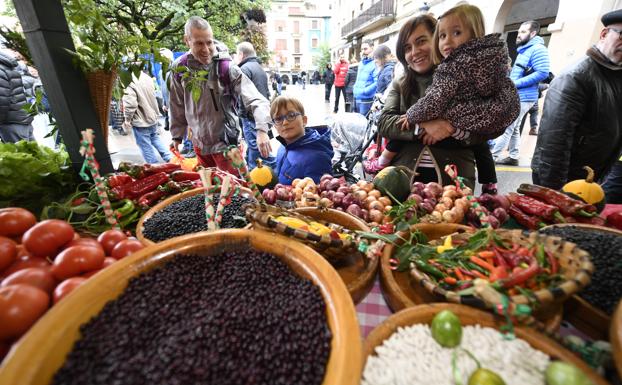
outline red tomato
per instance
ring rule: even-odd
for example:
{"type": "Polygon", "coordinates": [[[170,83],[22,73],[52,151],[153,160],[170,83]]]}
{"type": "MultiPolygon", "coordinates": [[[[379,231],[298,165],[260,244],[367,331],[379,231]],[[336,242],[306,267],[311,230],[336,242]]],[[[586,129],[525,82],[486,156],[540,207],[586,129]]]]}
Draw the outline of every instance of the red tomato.
{"type": "Polygon", "coordinates": [[[7,208],[0,211],[0,235],[10,237],[18,237],[35,225],[37,221],[35,216],[30,212],[22,208],[7,208]]]}
{"type": "Polygon", "coordinates": [[[74,277],[66,280],[62,282],[58,285],[54,291],[53,296],[54,305],[55,304],[87,280],[86,278],[80,277],[74,277]]]}
{"type": "Polygon", "coordinates": [[[102,268],[85,273],[80,276],[88,279],[102,270],[116,262],[117,262],[117,260],[111,257],[107,257],[104,259],[104,263],[102,267],[102,268]]]}
{"type": "Polygon", "coordinates": [[[75,233],[71,225],[63,220],[51,219],[40,222],[27,231],[23,237],[23,243],[26,248],[33,256],[54,258],[61,247],[72,240],[75,233]]]}
{"type": "Polygon", "coordinates": [[[1,272],[13,263],[17,257],[17,244],[11,239],[6,237],[0,236],[0,272],[1,272]]]}
{"type": "Polygon", "coordinates": [[[46,292],[47,294],[51,295],[57,283],[49,268],[38,268],[34,267],[32,268],[28,268],[17,271],[4,279],[0,285],[0,288],[14,284],[24,284],[36,287],[46,292]]]}
{"type": "Polygon", "coordinates": [[[96,239],[92,238],[75,238],[62,247],[66,249],[70,247],[79,245],[84,246],[89,246],[98,248],[104,251],[103,247],[102,246],[96,239]]]}
{"type": "Polygon", "coordinates": [[[78,245],[66,249],[59,253],[54,262],[51,271],[55,278],[59,280],[63,280],[80,274],[86,272],[99,269],[102,267],[105,257],[104,253],[102,249],[89,246],[84,246],[78,245]]]}
{"type": "Polygon", "coordinates": [[[28,285],[20,284],[16,284],[0,288],[0,326],[0,340],[6,340],[19,338],[47,311],[50,300],[48,295],[43,290],[28,285]]]}
{"type": "Polygon", "coordinates": [[[51,265],[46,259],[37,257],[33,257],[29,255],[18,256],[18,257],[6,270],[2,272],[2,275],[0,275],[0,279],[3,279],[16,272],[23,269],[36,267],[50,269],[51,265]]]}
{"type": "Polygon", "coordinates": [[[118,230],[107,230],[98,236],[97,240],[103,247],[106,255],[111,255],[113,249],[118,243],[127,239],[127,237],[122,231],[118,230]]]}
{"type": "Polygon", "coordinates": [[[143,249],[144,245],[140,241],[136,239],[128,239],[121,242],[115,246],[112,252],[111,256],[118,260],[128,256],[139,250],[143,249]]]}

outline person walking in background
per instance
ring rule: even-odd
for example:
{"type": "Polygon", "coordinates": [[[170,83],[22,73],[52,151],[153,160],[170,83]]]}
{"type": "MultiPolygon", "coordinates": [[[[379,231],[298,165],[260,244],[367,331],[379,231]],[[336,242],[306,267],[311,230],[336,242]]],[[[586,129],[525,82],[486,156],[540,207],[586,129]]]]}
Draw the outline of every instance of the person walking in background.
{"type": "Polygon", "coordinates": [[[319,71],[315,70],[312,75],[311,83],[316,85],[320,84],[320,75],[319,71]]]}
{"type": "MultiPolygon", "coordinates": [[[[236,57],[241,70],[253,83],[258,91],[268,100],[270,99],[267,75],[260,64],[260,62],[256,55],[256,51],[250,42],[243,42],[237,45],[237,53],[236,57]]],[[[254,118],[251,114],[246,111],[243,104],[239,100],[238,107],[238,113],[242,123],[242,131],[244,139],[247,145],[246,160],[249,170],[255,169],[257,158],[261,158],[264,164],[274,169],[275,159],[271,154],[267,157],[262,157],[257,147],[256,138],[256,126],[254,118]]]]}
{"type": "Polygon", "coordinates": [[[192,128],[192,140],[199,164],[205,167],[216,167],[236,175],[237,171],[223,154],[224,150],[233,145],[238,145],[240,130],[239,120],[237,114],[237,101],[241,100],[246,111],[253,116],[256,128],[256,141],[258,150],[263,157],[268,157],[272,151],[268,134],[270,119],[270,103],[256,88],[252,81],[231,60],[224,47],[221,50],[214,38],[212,28],[206,20],[197,16],[191,16],[184,26],[184,41],[189,48],[188,52],[178,58],[172,65],[174,73],[171,77],[170,102],[170,130],[173,141],[170,145],[177,149],[189,126],[192,128]],[[181,71],[208,71],[207,80],[198,84],[198,100],[195,91],[188,83],[191,79],[182,76],[181,71]]]}
{"type": "Polygon", "coordinates": [[[353,89],[357,112],[365,116],[370,109],[373,102],[373,98],[376,92],[378,76],[378,72],[372,56],[373,50],[373,41],[367,40],[361,44],[361,52],[362,58],[359,67],[356,82],[353,89]]]}
{"type": "Polygon", "coordinates": [[[323,75],[325,86],[325,101],[329,103],[330,99],[331,90],[333,86],[335,79],[335,75],[333,71],[330,63],[327,63],[323,75]]]}
{"type": "Polygon", "coordinates": [[[345,57],[343,51],[340,55],[339,62],[335,65],[334,69],[335,83],[334,81],[335,89],[335,96],[334,113],[338,112],[339,103],[340,99],[340,94],[343,94],[344,102],[345,106],[345,78],[348,71],[349,64],[345,57]]]}
{"type": "Polygon", "coordinates": [[[142,154],[144,161],[151,164],[160,162],[160,160],[155,152],[159,153],[163,160],[167,162],[171,159],[171,154],[161,140],[157,131],[159,112],[156,98],[154,82],[152,78],[145,73],[141,71],[138,78],[132,73],[132,81],[125,90],[123,98],[124,114],[125,120],[122,127],[127,130],[132,129],[137,144],[142,154]]]}
{"type": "Polygon", "coordinates": [[[385,45],[380,45],[374,50],[373,56],[376,66],[379,72],[378,77],[376,93],[383,94],[388,87],[391,83],[393,79],[395,65],[396,61],[392,59],[391,49],[385,45]]]}
{"type": "Polygon", "coordinates": [[[307,73],[304,71],[302,71],[300,75],[300,79],[302,84],[302,89],[305,90],[306,88],[306,79],[307,73]]]}
{"type": "Polygon", "coordinates": [[[355,106],[353,90],[356,81],[358,68],[358,63],[356,59],[352,59],[349,65],[348,71],[346,75],[345,84],[345,97],[346,101],[345,106],[345,112],[357,112],[355,106]]]}
{"type": "Polygon", "coordinates": [[[550,64],[548,51],[544,44],[544,40],[539,36],[540,24],[534,21],[526,21],[520,26],[516,40],[518,55],[512,68],[510,76],[518,90],[521,103],[521,110],[517,118],[494,143],[492,154],[497,164],[517,166],[519,162],[520,128],[523,116],[529,111],[538,98],[538,85],[549,76],[550,64]],[[509,157],[501,159],[501,153],[507,147],[509,151],[509,157]]]}
{"type": "Polygon", "coordinates": [[[4,52],[0,52],[0,138],[3,142],[10,143],[14,143],[23,140],[34,141],[32,122],[34,117],[28,115],[24,108],[28,102],[23,80],[17,59],[4,52]]]}
{"type": "Polygon", "coordinates": [[[277,88],[277,95],[281,96],[282,92],[283,81],[281,76],[278,72],[274,74],[274,78],[276,82],[277,88]]]}
{"type": "MultiPolygon", "coordinates": [[[[622,169],[616,165],[622,152],[622,8],[603,15],[601,19],[604,26],[600,31],[599,40],[595,45],[588,49],[586,55],[582,60],[555,77],[549,88],[545,99],[538,137],[531,165],[533,183],[560,190],[568,181],[586,178],[584,166],[589,166],[594,170],[595,180],[612,179],[612,188],[622,180],[622,169]],[[613,175],[609,172],[614,167],[613,175]]],[[[603,186],[607,194],[609,185],[606,181],[603,186]]]]}

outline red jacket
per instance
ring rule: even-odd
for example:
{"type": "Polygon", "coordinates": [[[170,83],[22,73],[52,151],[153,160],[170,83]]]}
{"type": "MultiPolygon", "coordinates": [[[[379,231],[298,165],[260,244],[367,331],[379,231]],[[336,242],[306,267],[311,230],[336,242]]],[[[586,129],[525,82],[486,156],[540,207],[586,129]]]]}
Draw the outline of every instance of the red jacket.
{"type": "Polygon", "coordinates": [[[343,60],[334,65],[334,69],[335,79],[334,83],[335,87],[344,87],[345,83],[345,78],[349,67],[349,63],[347,61],[343,60]]]}

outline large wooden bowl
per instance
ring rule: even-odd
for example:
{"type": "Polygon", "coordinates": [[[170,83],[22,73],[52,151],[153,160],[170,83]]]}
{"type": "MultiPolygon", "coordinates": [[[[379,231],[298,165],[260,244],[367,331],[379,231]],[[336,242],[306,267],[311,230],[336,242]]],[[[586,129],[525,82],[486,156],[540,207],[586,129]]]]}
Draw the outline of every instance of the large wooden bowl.
{"type": "Polygon", "coordinates": [[[612,320],[609,332],[612,348],[615,366],[616,366],[619,376],[622,377],[622,300],[618,305],[614,314],[612,320]]]}
{"type": "MultiPolygon", "coordinates": [[[[136,236],[146,247],[154,244],[157,242],[152,241],[144,236],[144,222],[151,217],[157,212],[162,210],[166,207],[175,202],[195,195],[203,193],[204,189],[202,187],[190,190],[172,196],[166,199],[149,209],[140,219],[136,227],[136,236]]],[[[242,187],[240,189],[243,194],[248,197],[253,197],[252,190],[242,187]]]]}
{"type": "MultiPolygon", "coordinates": [[[[377,258],[365,264],[365,257],[359,252],[354,252],[353,254],[333,265],[339,275],[346,285],[349,292],[355,304],[363,300],[373,286],[379,262],[377,258]]],[[[347,213],[338,210],[328,209],[308,208],[299,208],[294,210],[302,214],[318,220],[337,224],[351,230],[358,230],[368,232],[371,230],[365,222],[347,213]]]]}
{"type": "MultiPolygon", "coordinates": [[[[423,287],[414,283],[409,272],[399,272],[391,269],[390,260],[393,254],[395,247],[389,244],[385,248],[381,259],[380,274],[380,279],[383,295],[390,308],[395,312],[420,304],[438,302],[442,299],[432,294],[423,287]]],[[[422,223],[411,226],[411,231],[419,230],[424,233],[429,240],[436,240],[453,233],[461,234],[476,231],[472,227],[456,224],[427,224],[422,223]]],[[[563,312],[561,306],[555,306],[544,313],[536,313],[537,318],[545,323],[546,329],[551,332],[559,329],[563,316],[563,312]]]]}
{"type": "MultiPolygon", "coordinates": [[[[592,305],[587,301],[578,295],[572,295],[564,304],[564,318],[568,320],[573,326],[590,337],[597,340],[607,340],[612,320],[610,316],[602,310],[592,305]]],[[[565,224],[558,224],[546,226],[541,230],[562,227],[573,226],[588,231],[593,231],[622,236],[622,231],[607,227],[588,224],[570,223],[565,224]]]]}
{"type": "MultiPolygon", "coordinates": [[[[375,355],[375,348],[379,346],[399,328],[416,324],[430,324],[437,313],[443,310],[450,310],[460,318],[462,325],[478,325],[500,329],[504,321],[488,313],[468,306],[445,303],[430,303],[432,304],[419,305],[401,311],[392,315],[374,329],[366,338],[363,349],[365,360],[371,355],[375,355]]],[[[595,385],[607,385],[608,383],[572,352],[567,350],[551,339],[529,328],[521,327],[515,327],[516,336],[524,340],[534,348],[547,354],[552,358],[568,362],[574,365],[588,375],[595,385]]]]}
{"type": "Polygon", "coordinates": [[[116,263],[89,280],[52,308],[13,348],[0,367],[0,384],[39,385],[48,385],[53,376],[62,365],[67,355],[80,335],[79,327],[101,311],[107,302],[116,298],[125,290],[129,279],[166,261],[179,254],[209,255],[226,251],[252,249],[269,252],[278,257],[298,275],[312,280],[319,288],[325,300],[328,325],[332,333],[331,351],[328,360],[323,385],[359,384],[362,363],[360,330],[357,320],[354,306],[345,286],[333,268],[319,255],[309,247],[276,234],[267,232],[235,229],[189,235],[168,240],[146,248],[131,256],[116,263]]]}

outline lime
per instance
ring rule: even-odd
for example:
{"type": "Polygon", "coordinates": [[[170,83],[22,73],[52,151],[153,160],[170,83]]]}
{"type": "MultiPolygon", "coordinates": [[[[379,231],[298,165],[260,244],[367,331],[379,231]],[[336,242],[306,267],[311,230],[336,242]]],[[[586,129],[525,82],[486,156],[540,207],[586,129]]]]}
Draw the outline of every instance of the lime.
{"type": "Polygon", "coordinates": [[[460,343],[462,335],[462,327],[459,318],[452,312],[448,310],[443,310],[434,317],[431,324],[431,334],[435,341],[444,347],[451,348],[458,346],[460,343]]]}
{"type": "Polygon", "coordinates": [[[550,363],[546,370],[545,376],[546,376],[546,385],[592,385],[592,383],[581,370],[566,362],[556,361],[551,363],[550,363]]]}
{"type": "Polygon", "coordinates": [[[497,374],[489,369],[480,368],[471,374],[467,385],[506,385],[503,379],[497,374]]]}

